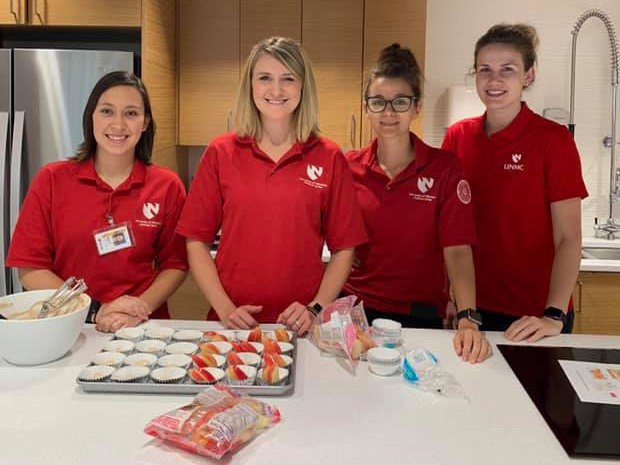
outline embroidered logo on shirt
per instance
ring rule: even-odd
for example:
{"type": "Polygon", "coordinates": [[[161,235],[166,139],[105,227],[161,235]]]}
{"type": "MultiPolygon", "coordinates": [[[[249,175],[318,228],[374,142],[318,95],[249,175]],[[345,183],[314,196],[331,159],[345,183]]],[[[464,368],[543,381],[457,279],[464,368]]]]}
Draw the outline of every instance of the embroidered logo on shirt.
{"type": "Polygon", "coordinates": [[[434,178],[420,177],[418,180],[417,185],[418,189],[422,194],[414,192],[410,192],[409,195],[411,197],[415,200],[428,202],[432,202],[436,200],[436,196],[428,194],[426,194],[433,186],[434,182],[434,178]]]}
{"type": "Polygon", "coordinates": [[[464,204],[469,204],[471,200],[471,191],[469,183],[465,180],[461,180],[457,185],[457,196],[460,201],[464,204]]]}
{"type": "Polygon", "coordinates": [[[154,218],[159,212],[160,206],[158,203],[148,203],[148,202],[143,205],[143,214],[146,218],[150,220],[154,218]]]}
{"type": "Polygon", "coordinates": [[[522,154],[518,153],[514,153],[511,157],[513,163],[508,163],[504,164],[504,170],[511,171],[524,171],[524,164],[521,164],[522,154]]]}
{"type": "Polygon", "coordinates": [[[431,189],[434,183],[434,178],[419,177],[417,185],[420,192],[425,193],[430,189],[431,189]]]}
{"type": "Polygon", "coordinates": [[[308,164],[306,172],[308,176],[312,181],[316,181],[323,173],[323,167],[318,167],[311,164],[308,164]]]}

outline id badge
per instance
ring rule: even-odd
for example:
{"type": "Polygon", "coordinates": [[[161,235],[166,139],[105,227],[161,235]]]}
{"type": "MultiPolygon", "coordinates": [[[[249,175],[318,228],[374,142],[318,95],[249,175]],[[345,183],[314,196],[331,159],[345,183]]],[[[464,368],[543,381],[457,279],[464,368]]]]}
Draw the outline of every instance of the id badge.
{"type": "Polygon", "coordinates": [[[100,229],[93,232],[99,255],[104,255],[135,246],[135,242],[130,222],[122,222],[124,223],[114,224],[107,228],[100,229]]]}

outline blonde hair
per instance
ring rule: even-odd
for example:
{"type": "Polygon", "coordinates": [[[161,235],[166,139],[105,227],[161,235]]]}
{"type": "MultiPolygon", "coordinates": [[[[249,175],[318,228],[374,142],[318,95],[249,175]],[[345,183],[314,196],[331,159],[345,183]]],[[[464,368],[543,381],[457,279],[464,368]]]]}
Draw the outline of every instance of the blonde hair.
{"type": "Polygon", "coordinates": [[[238,135],[244,137],[260,138],[262,133],[262,127],[260,115],[253,99],[252,90],[252,79],[254,67],[259,58],[265,54],[274,58],[287,68],[290,72],[302,82],[302,89],[300,102],[293,114],[292,124],[296,139],[301,142],[306,142],[313,135],[318,135],[319,108],[315,81],[310,62],[301,45],[292,39],[281,37],[270,37],[256,44],[252,49],[243,69],[237,99],[235,117],[235,123],[238,135]]]}

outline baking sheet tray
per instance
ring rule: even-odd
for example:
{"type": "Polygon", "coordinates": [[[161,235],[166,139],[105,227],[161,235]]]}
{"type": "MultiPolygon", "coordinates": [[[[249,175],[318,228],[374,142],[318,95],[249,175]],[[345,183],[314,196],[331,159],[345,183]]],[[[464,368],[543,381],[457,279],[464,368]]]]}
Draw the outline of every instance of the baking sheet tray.
{"type": "MultiPolygon", "coordinates": [[[[157,383],[148,378],[143,382],[117,382],[113,381],[89,382],[76,378],[76,383],[86,392],[161,394],[197,394],[206,388],[209,384],[195,384],[189,376],[190,366],[185,380],[180,383],[157,383]]],[[[234,389],[243,394],[258,396],[282,396],[294,393],[298,350],[297,337],[293,332],[293,338],[291,342],[294,346],[292,354],[292,364],[288,367],[289,375],[283,385],[269,386],[256,385],[246,386],[231,385],[234,389]]],[[[283,326],[277,325],[261,325],[261,329],[267,332],[283,326]]],[[[221,384],[228,385],[224,380],[221,384]]],[[[179,331],[184,328],[174,329],[179,331]]]]}

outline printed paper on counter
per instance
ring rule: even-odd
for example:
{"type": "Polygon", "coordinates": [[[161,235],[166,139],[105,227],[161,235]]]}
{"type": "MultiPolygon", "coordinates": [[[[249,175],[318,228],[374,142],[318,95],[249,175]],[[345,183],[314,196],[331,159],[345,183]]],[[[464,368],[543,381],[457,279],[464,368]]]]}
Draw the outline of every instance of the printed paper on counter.
{"type": "Polygon", "coordinates": [[[558,360],[561,366],[575,391],[582,402],[608,404],[620,405],[620,365],[591,362],[586,362],[567,360],[558,360]]]}

